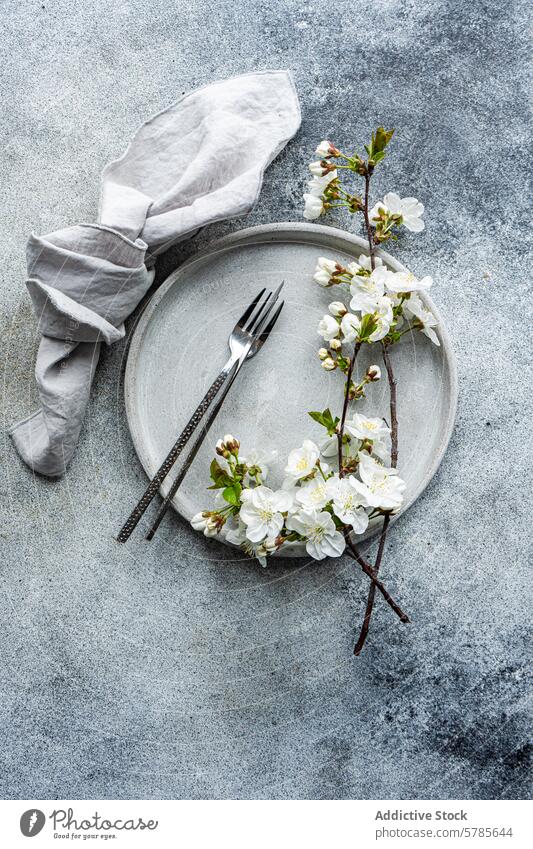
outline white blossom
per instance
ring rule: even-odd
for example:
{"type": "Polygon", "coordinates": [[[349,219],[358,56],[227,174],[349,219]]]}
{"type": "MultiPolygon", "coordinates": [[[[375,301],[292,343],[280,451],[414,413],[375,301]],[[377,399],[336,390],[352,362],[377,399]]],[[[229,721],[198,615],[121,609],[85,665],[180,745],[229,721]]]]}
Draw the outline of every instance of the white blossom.
{"type": "Polygon", "coordinates": [[[323,194],[330,183],[337,178],[337,169],[330,171],[324,175],[319,177],[316,176],[311,179],[307,184],[310,194],[319,197],[323,194]]]}
{"type": "Polygon", "coordinates": [[[371,276],[354,276],[350,285],[350,292],[352,296],[350,303],[350,309],[361,311],[363,315],[372,313],[376,310],[379,299],[383,297],[385,290],[385,286],[390,273],[384,266],[380,266],[372,271],[371,276]]]}
{"type": "Polygon", "coordinates": [[[327,481],[320,475],[316,475],[312,480],[304,484],[296,490],[295,497],[297,504],[307,510],[312,510],[321,509],[327,504],[331,497],[328,486],[329,480],[327,481]]]}
{"type": "Polygon", "coordinates": [[[359,274],[361,270],[361,267],[357,262],[353,261],[346,266],[346,269],[352,277],[359,274]]]}
{"type": "Polygon", "coordinates": [[[359,457],[359,473],[361,481],[353,479],[353,484],[368,506],[386,511],[396,512],[400,508],[403,501],[403,494],[406,488],[406,484],[399,476],[396,469],[386,467],[380,464],[366,452],[360,452],[359,457]]]}
{"type": "Polygon", "coordinates": [[[345,540],[343,534],[337,531],[335,524],[330,514],[325,511],[304,510],[287,518],[287,527],[302,535],[306,540],[306,552],[315,559],[320,560],[326,557],[339,557],[345,549],[345,540]]]}
{"type": "Polygon", "coordinates": [[[338,269],[338,265],[336,262],[325,257],[319,257],[317,263],[313,279],[320,285],[324,287],[330,286],[332,278],[338,269]]]}
{"type": "Polygon", "coordinates": [[[241,495],[242,504],[239,516],[246,526],[246,537],[253,543],[261,542],[265,537],[276,537],[282,529],[284,522],[282,513],[287,511],[292,500],[289,494],[281,490],[276,492],[265,486],[261,485],[251,489],[244,489],[241,495]]]}
{"type": "MultiPolygon", "coordinates": [[[[252,448],[247,452],[245,456],[240,455],[239,460],[242,464],[245,464],[249,467],[259,467],[261,470],[261,477],[263,481],[267,478],[272,463],[277,457],[279,452],[275,449],[252,448]]],[[[245,478],[245,483],[250,483],[248,472],[245,478]]]]}
{"type": "Polygon", "coordinates": [[[305,439],[301,447],[291,451],[288,457],[285,473],[295,479],[300,479],[309,476],[315,469],[316,463],[319,457],[319,449],[313,441],[305,439]]]}
{"type": "Polygon", "coordinates": [[[206,526],[207,518],[203,512],[199,512],[192,517],[191,521],[191,525],[193,529],[199,531],[203,531],[206,526]]]}
{"type": "Polygon", "coordinates": [[[336,364],[334,360],[330,357],[326,357],[322,362],[322,368],[327,371],[331,371],[335,370],[336,366],[336,364]]]}
{"type": "Polygon", "coordinates": [[[319,177],[323,176],[326,171],[327,174],[327,167],[325,170],[321,161],[314,161],[309,164],[309,169],[312,175],[319,177]]]}
{"type": "Polygon", "coordinates": [[[305,205],[303,216],[308,220],[313,220],[319,217],[324,211],[323,202],[321,198],[306,192],[303,196],[304,197],[305,205]]]}
{"type": "Polygon", "coordinates": [[[379,381],[381,378],[381,368],[376,364],[372,364],[374,365],[369,366],[366,373],[368,378],[373,382],[379,381]]]}
{"type": "Polygon", "coordinates": [[[276,541],[276,537],[268,537],[257,546],[253,547],[253,554],[264,568],[267,566],[267,556],[272,553],[277,549],[276,541]]]}
{"type": "Polygon", "coordinates": [[[352,418],[347,420],[345,426],[347,431],[352,435],[361,440],[370,440],[381,439],[385,436],[390,433],[390,429],[381,418],[377,418],[367,417],[360,413],[355,413],[352,418]]]}
{"type": "Polygon", "coordinates": [[[387,297],[385,296],[378,299],[376,306],[373,312],[377,325],[376,329],[368,338],[371,343],[383,339],[389,331],[393,320],[392,301],[387,297]]]}
{"type": "Polygon", "coordinates": [[[347,313],[342,317],[340,327],[344,342],[349,343],[355,341],[358,335],[360,328],[360,321],[358,317],[350,313],[347,313]]]}
{"type": "Polygon", "coordinates": [[[328,309],[331,314],[336,317],[341,317],[347,313],[346,306],[342,302],[338,301],[334,301],[329,304],[328,309]]]}
{"type": "Polygon", "coordinates": [[[324,340],[329,342],[334,338],[338,337],[339,333],[339,323],[334,317],[328,314],[325,314],[318,324],[317,328],[317,332],[324,340]]]}
{"type": "Polygon", "coordinates": [[[389,215],[400,215],[402,218],[402,224],[409,230],[413,232],[421,232],[424,228],[424,223],[421,218],[424,211],[424,205],[413,197],[409,197],[401,199],[397,193],[389,192],[384,196],[383,201],[378,202],[372,209],[369,214],[370,220],[375,223],[379,220],[380,211],[382,211],[389,215]]]}
{"type": "Polygon", "coordinates": [[[333,155],[336,150],[332,144],[327,140],[323,140],[317,147],[315,152],[323,159],[327,158],[333,155]]]}
{"type": "Polygon", "coordinates": [[[421,322],[422,326],[421,330],[435,345],[440,346],[440,342],[433,328],[438,326],[438,322],[431,312],[425,307],[418,295],[413,295],[404,303],[404,309],[407,314],[411,314],[421,322]]]}
{"type": "Polygon", "coordinates": [[[296,495],[299,490],[299,483],[297,479],[291,475],[289,475],[284,480],[281,487],[282,490],[287,493],[290,499],[290,505],[287,511],[290,514],[297,512],[300,508],[296,501],[296,495]]]}
{"type": "Polygon", "coordinates": [[[361,441],[370,440],[372,443],[372,453],[384,460],[388,459],[390,452],[390,428],[384,423],[383,419],[367,417],[359,413],[355,413],[352,418],[347,420],[345,424],[345,429],[347,433],[361,441]]]}
{"type": "Polygon", "coordinates": [[[328,478],[329,490],[331,494],[333,510],[335,514],[343,523],[351,525],[355,533],[360,534],[364,532],[368,525],[368,515],[365,509],[366,501],[363,496],[359,493],[354,485],[355,479],[352,475],[341,479],[336,475],[329,479],[328,478]]]}
{"type": "Polygon", "coordinates": [[[305,205],[303,217],[311,221],[317,218],[324,212],[324,203],[323,195],[327,187],[331,181],[337,178],[336,168],[322,176],[315,176],[308,183],[308,192],[303,194],[305,205]]]}
{"type": "MultiPolygon", "coordinates": [[[[359,267],[367,271],[372,271],[371,259],[370,255],[364,254],[360,254],[358,259],[358,263],[359,267]]],[[[376,268],[384,264],[382,259],[378,257],[374,257],[374,263],[376,268]]]]}
{"type": "Polygon", "coordinates": [[[401,272],[391,273],[386,281],[386,288],[389,293],[405,293],[419,291],[427,291],[432,285],[433,281],[431,276],[426,276],[420,279],[416,278],[411,272],[401,272]]]}
{"type": "Polygon", "coordinates": [[[216,536],[219,530],[219,526],[212,517],[201,512],[194,515],[191,520],[191,525],[195,530],[203,532],[205,536],[210,537],[216,536]]]}

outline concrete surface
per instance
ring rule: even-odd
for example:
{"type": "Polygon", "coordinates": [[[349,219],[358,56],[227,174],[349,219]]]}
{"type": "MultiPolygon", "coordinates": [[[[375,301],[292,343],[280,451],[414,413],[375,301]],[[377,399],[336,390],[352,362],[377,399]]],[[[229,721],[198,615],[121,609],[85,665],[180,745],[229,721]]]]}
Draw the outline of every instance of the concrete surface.
{"type": "Polygon", "coordinates": [[[0,612],[0,795],[6,798],[314,797],[319,798],[521,798],[527,795],[528,738],[527,628],[532,606],[528,583],[531,405],[528,384],[525,299],[528,288],[525,158],[527,139],[527,4],[477,0],[337,1],[334,15],[324,3],[137,0],[126,2],[3,2],[2,6],[2,288],[3,425],[8,425],[32,410],[36,324],[23,283],[25,237],[95,216],[100,168],[122,151],[138,123],[187,90],[215,79],[258,68],[292,67],[303,107],[303,129],[268,172],[259,205],[247,220],[219,224],[161,260],[158,280],[199,246],[242,225],[300,217],[306,164],[317,141],[329,135],[342,145],[360,144],[378,122],[399,128],[393,154],[376,178],[376,189],[415,194],[427,204],[427,232],[403,240],[396,253],[416,271],[435,275],[435,296],[450,327],[458,355],[461,391],[457,428],[442,469],[425,495],[394,529],[383,573],[412,618],[414,624],[403,628],[380,602],[365,653],[355,661],[351,652],[368,585],[349,562],[301,564],[270,570],[232,561],[230,553],[196,535],[173,515],[151,546],[136,538],[123,549],[111,539],[145,482],[126,430],[121,385],[126,343],[104,351],[79,449],[67,476],[59,482],[37,479],[21,463],[7,438],[3,443],[0,612]]]}

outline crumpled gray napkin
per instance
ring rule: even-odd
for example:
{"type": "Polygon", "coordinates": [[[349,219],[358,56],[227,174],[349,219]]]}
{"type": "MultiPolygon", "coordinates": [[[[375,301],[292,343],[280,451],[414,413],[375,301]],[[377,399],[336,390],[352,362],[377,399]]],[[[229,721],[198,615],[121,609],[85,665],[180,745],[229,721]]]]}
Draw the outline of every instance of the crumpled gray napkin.
{"type": "Polygon", "coordinates": [[[75,450],[102,341],[109,344],[125,336],[123,323],[144,296],[153,281],[152,257],[207,223],[248,213],[258,198],[265,169],[300,126],[300,108],[291,76],[286,70],[250,74],[211,84],[187,95],[140,127],[123,157],[106,165],[102,175],[101,198],[97,224],[78,224],[41,237],[32,234],[27,245],[28,286],[42,335],[35,370],[41,409],[11,428],[12,439],[23,460],[35,471],[52,476],[62,475],[75,450]]]}

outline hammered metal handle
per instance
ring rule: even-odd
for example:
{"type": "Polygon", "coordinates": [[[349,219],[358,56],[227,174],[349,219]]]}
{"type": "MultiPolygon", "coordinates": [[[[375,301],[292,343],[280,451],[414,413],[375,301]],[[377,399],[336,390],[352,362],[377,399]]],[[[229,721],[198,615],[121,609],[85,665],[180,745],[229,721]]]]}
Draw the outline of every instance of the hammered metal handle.
{"type": "Polygon", "coordinates": [[[125,523],[116,538],[118,542],[122,543],[126,542],[142,516],[157,493],[162,482],[173,466],[176,460],[187,443],[216,395],[226,380],[231,368],[228,364],[218,376],[211,386],[198,406],[184,429],[173,446],[125,523]]]}

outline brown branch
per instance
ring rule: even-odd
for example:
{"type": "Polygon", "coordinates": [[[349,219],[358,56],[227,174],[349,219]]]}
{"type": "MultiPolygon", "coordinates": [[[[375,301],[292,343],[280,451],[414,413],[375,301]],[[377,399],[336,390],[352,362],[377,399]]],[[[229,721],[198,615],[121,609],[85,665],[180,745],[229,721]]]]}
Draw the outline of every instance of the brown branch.
{"type": "Polygon", "coordinates": [[[369,246],[369,254],[371,262],[371,267],[373,271],[375,268],[375,248],[373,240],[371,223],[369,217],[369,194],[370,178],[371,174],[368,173],[368,167],[365,176],[365,189],[363,213],[367,238],[369,246]]]}
{"type": "Polygon", "coordinates": [[[376,574],[369,563],[363,558],[358,549],[351,539],[349,529],[345,528],[344,533],[347,544],[350,550],[350,554],[361,566],[361,567],[371,580],[373,589],[377,588],[382,594],[387,603],[398,616],[403,623],[409,623],[410,619],[401,608],[394,600],[376,574]]]}
{"type": "Polygon", "coordinates": [[[354,347],[353,355],[350,362],[346,376],[346,383],[345,388],[343,408],[340,422],[337,430],[338,448],[339,477],[342,478],[344,475],[343,460],[343,450],[342,450],[344,431],[349,401],[349,395],[351,380],[356,359],[362,343],[358,342],[354,347]]]}
{"type": "MultiPolygon", "coordinates": [[[[349,533],[349,529],[345,528],[344,533],[351,555],[359,564],[363,570],[368,576],[372,582],[371,586],[374,590],[377,587],[387,602],[398,616],[402,622],[406,623],[410,621],[408,617],[390,595],[383,584],[377,577],[369,562],[364,559],[351,539],[349,533]]],[[[344,476],[343,459],[343,439],[349,401],[349,390],[356,359],[362,344],[358,342],[354,347],[353,355],[346,376],[346,384],[343,407],[341,418],[337,431],[338,443],[339,475],[340,479],[344,476]]]]}
{"type": "MultiPolygon", "coordinates": [[[[390,396],[391,440],[391,466],[395,468],[397,464],[398,452],[398,431],[396,385],[393,371],[386,345],[382,344],[383,358],[388,377],[390,396]]],[[[359,637],[354,648],[354,655],[359,655],[367,638],[374,605],[376,585],[373,581],[369,589],[365,614],[359,637]]],[[[387,514],[384,519],[373,573],[377,576],[381,565],[387,533],[390,523],[390,514],[387,514]]]]}
{"type": "Polygon", "coordinates": [[[396,383],[391,363],[386,345],[382,344],[382,348],[383,358],[387,373],[389,385],[390,399],[391,433],[391,467],[396,468],[398,457],[398,432],[397,409],[397,404],[396,383]]]}

